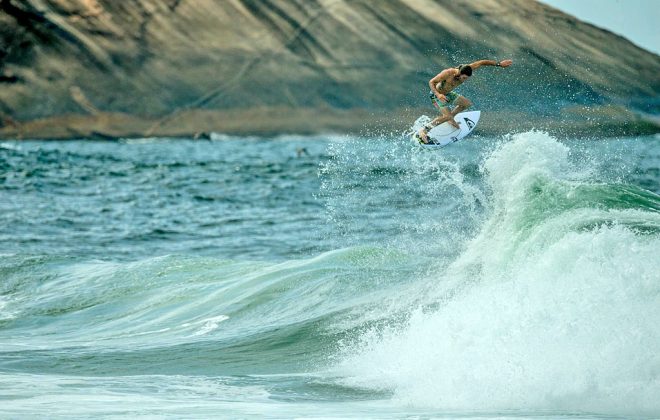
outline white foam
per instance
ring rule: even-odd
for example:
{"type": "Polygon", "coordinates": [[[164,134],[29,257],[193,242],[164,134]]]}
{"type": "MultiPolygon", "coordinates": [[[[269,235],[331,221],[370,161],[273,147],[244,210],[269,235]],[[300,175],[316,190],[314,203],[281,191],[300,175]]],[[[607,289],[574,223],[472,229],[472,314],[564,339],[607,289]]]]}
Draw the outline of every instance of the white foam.
{"type": "Polygon", "coordinates": [[[203,324],[203,326],[192,335],[194,336],[204,335],[218,328],[220,323],[230,318],[225,315],[219,315],[219,316],[208,318],[197,322],[197,324],[203,324]]]}
{"type": "Polygon", "coordinates": [[[405,404],[463,410],[514,409],[585,411],[632,415],[656,415],[660,413],[660,328],[660,260],[657,256],[660,237],[640,234],[624,226],[629,222],[642,221],[660,227],[660,215],[639,210],[616,210],[588,207],[551,212],[529,224],[529,193],[539,179],[551,185],[574,182],[584,176],[568,165],[568,149],[544,133],[524,133],[492,154],[483,165],[493,192],[491,215],[482,229],[453,264],[435,278],[436,287],[431,298],[439,303],[439,310],[413,310],[408,322],[400,328],[374,329],[344,348],[337,370],[349,385],[392,390],[396,399],[405,404]],[[592,223],[600,227],[578,228],[592,223]]]}
{"type": "Polygon", "coordinates": [[[10,305],[10,301],[7,297],[1,296],[0,297],[0,320],[11,320],[17,318],[18,313],[15,311],[11,311],[6,308],[10,305]]]}

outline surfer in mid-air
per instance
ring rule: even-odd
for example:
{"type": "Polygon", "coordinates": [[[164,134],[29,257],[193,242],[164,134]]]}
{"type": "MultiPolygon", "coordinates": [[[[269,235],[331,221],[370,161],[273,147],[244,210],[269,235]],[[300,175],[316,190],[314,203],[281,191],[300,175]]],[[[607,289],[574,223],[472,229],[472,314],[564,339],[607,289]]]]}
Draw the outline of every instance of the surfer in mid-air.
{"type": "Polygon", "coordinates": [[[482,66],[488,66],[507,67],[512,64],[512,60],[508,59],[503,61],[487,60],[480,60],[467,65],[462,65],[456,68],[449,68],[442,71],[429,81],[429,85],[431,90],[430,96],[434,106],[440,111],[440,115],[427,124],[417,132],[416,136],[421,143],[427,144],[429,141],[427,133],[434,127],[445,122],[448,122],[458,129],[458,123],[453,119],[456,115],[471,106],[472,102],[463,96],[452,91],[466,81],[472,74],[477,69],[482,66]]]}

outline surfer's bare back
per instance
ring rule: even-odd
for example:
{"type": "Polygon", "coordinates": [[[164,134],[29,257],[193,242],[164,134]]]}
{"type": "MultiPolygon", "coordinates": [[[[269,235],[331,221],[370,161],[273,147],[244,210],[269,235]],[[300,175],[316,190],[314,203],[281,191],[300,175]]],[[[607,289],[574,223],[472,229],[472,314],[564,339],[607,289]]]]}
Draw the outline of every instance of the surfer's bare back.
{"type": "Polygon", "coordinates": [[[452,91],[462,84],[472,75],[473,71],[482,66],[508,67],[512,64],[512,60],[508,59],[503,61],[487,60],[479,60],[467,65],[461,65],[456,68],[449,68],[442,71],[429,81],[429,85],[431,90],[430,95],[432,103],[440,111],[440,115],[424,126],[417,134],[420,141],[424,143],[428,143],[428,138],[427,134],[430,129],[442,123],[447,122],[458,128],[458,124],[454,119],[455,115],[471,106],[472,102],[463,96],[452,91]]]}

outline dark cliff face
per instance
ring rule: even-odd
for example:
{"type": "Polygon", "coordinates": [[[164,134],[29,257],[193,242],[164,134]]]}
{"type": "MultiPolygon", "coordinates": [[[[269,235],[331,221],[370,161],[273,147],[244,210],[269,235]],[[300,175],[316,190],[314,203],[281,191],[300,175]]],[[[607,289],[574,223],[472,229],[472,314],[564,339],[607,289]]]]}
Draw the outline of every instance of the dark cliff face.
{"type": "Polygon", "coordinates": [[[513,58],[514,66],[508,69],[483,68],[460,91],[484,110],[523,108],[533,114],[553,115],[569,105],[613,103],[655,114],[660,110],[660,57],[639,48],[624,39],[531,0],[388,0],[375,2],[368,0],[123,0],[0,0],[0,114],[11,120],[22,121],[65,114],[125,113],[155,119],[184,109],[228,110],[281,108],[331,110],[363,109],[380,114],[426,104],[427,80],[443,68],[483,58],[513,58]]]}

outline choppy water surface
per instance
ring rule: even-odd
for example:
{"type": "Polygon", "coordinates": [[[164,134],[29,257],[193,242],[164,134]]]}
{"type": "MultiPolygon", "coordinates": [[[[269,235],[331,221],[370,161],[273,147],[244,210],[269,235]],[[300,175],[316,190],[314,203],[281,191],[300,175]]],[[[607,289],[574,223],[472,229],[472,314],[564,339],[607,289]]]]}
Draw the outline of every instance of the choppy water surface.
{"type": "Polygon", "coordinates": [[[500,138],[475,137],[439,151],[420,150],[399,137],[287,136],[269,139],[215,137],[213,141],[166,139],[118,142],[3,142],[0,149],[0,417],[96,417],[100,416],[225,417],[321,417],[392,418],[409,417],[657,417],[660,413],[660,257],[660,138],[558,139],[534,131],[500,138]]]}

